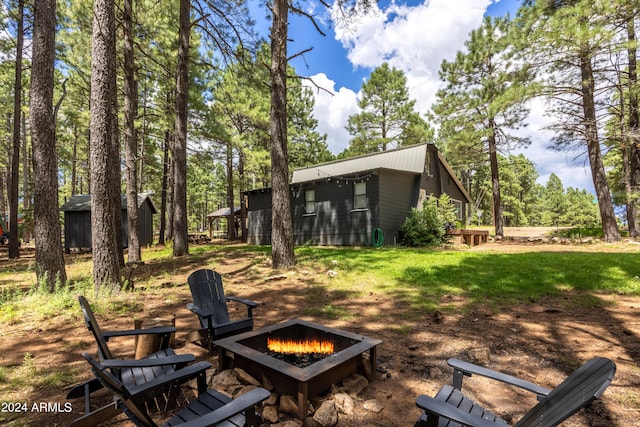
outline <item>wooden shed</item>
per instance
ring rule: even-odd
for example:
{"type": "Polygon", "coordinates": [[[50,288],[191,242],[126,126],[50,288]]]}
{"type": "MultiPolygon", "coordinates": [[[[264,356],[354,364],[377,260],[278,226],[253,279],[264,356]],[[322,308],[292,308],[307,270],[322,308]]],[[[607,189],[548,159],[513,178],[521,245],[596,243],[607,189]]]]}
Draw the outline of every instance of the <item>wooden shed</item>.
{"type": "MultiPolygon", "coordinates": [[[[91,221],[91,195],[73,195],[66,203],[62,205],[60,209],[64,214],[64,222],[65,252],[69,253],[71,248],[88,249],[92,248],[91,221]]],[[[157,211],[148,193],[139,193],[138,198],[139,236],[141,246],[148,245],[153,243],[153,216],[157,211]]],[[[121,195],[121,201],[123,233],[122,240],[124,248],[128,247],[127,199],[126,195],[121,195]]]]}
{"type": "MultiPolygon", "coordinates": [[[[459,222],[464,222],[470,201],[469,195],[445,159],[433,144],[421,144],[320,164],[294,171],[290,186],[294,244],[336,245],[396,244],[400,238],[399,231],[412,208],[420,208],[427,197],[448,194],[456,208],[459,222]]],[[[271,244],[271,188],[248,190],[248,244],[271,244]]]]}

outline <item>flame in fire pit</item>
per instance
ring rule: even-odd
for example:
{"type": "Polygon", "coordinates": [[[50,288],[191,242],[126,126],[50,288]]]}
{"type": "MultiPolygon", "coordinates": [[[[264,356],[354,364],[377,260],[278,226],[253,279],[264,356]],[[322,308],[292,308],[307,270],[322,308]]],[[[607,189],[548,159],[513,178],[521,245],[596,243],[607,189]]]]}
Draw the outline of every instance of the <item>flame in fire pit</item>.
{"type": "Polygon", "coordinates": [[[291,339],[269,338],[267,340],[267,346],[270,351],[287,354],[306,354],[310,353],[323,354],[332,354],[334,351],[334,344],[332,341],[319,339],[291,339]]]}

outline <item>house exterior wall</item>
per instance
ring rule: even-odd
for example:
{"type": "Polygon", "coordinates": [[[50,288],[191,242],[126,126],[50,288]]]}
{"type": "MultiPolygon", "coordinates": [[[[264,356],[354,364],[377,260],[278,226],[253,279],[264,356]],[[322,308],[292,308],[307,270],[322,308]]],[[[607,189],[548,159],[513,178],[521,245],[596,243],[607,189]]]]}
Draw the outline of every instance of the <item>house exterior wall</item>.
{"type": "Polygon", "coordinates": [[[295,243],[299,245],[307,243],[317,245],[365,245],[370,239],[372,230],[379,226],[379,177],[373,174],[369,174],[361,179],[353,177],[295,185],[293,192],[296,197],[292,197],[292,212],[295,243]],[[358,182],[364,182],[366,186],[366,208],[354,209],[354,184],[358,182]],[[312,188],[315,192],[315,213],[307,213],[305,209],[305,192],[312,188]]]}
{"type": "Polygon", "coordinates": [[[383,232],[386,245],[399,243],[400,237],[399,231],[402,226],[412,207],[416,206],[419,193],[420,175],[387,170],[382,170],[380,173],[380,188],[379,192],[380,198],[380,227],[383,232]]]}
{"type": "Polygon", "coordinates": [[[64,218],[65,252],[69,254],[70,248],[92,248],[91,219],[90,212],[82,211],[70,211],[64,213],[64,218]]]}
{"type": "MultiPolygon", "coordinates": [[[[365,245],[370,243],[372,230],[380,226],[379,215],[379,179],[377,175],[372,174],[365,178],[367,207],[363,209],[354,209],[354,183],[361,180],[352,178],[337,180],[311,182],[293,186],[291,200],[294,243],[298,245],[308,244],[317,245],[365,245]],[[305,209],[305,192],[309,188],[315,190],[315,212],[307,213],[305,209]]],[[[249,244],[271,244],[271,195],[270,191],[249,193],[248,201],[248,227],[247,240],[249,244]]]]}
{"type": "MultiPolygon", "coordinates": [[[[340,162],[331,162],[309,171],[305,169],[291,185],[291,206],[294,243],[298,245],[364,245],[371,244],[373,229],[381,228],[388,246],[400,241],[399,231],[411,209],[418,206],[428,195],[439,196],[444,193],[449,194],[451,198],[462,202],[462,216],[466,218],[467,199],[456,180],[449,175],[450,170],[434,145],[425,143],[419,157],[426,156],[423,169],[414,160],[410,169],[405,163],[415,159],[414,151],[402,151],[395,162],[387,161],[388,165],[371,169],[362,168],[355,172],[338,176],[325,174],[348,169],[340,162]],[[366,209],[354,209],[354,186],[356,182],[366,182],[366,209]],[[314,189],[314,212],[307,212],[305,191],[314,189]],[[303,180],[311,176],[315,181],[303,180]],[[408,158],[407,152],[414,157],[408,158]]],[[[271,189],[264,189],[247,192],[248,243],[263,245],[271,243],[271,189]]],[[[365,156],[349,163],[350,167],[360,167],[368,162],[374,162],[371,158],[365,156]]],[[[406,150],[417,150],[417,146],[406,150]]]]}
{"type": "MultiPolygon", "coordinates": [[[[438,157],[438,153],[435,149],[430,147],[428,151],[428,157],[429,167],[425,167],[425,171],[422,175],[420,182],[420,188],[426,196],[432,195],[439,198],[443,194],[448,194],[451,198],[462,202],[462,219],[466,218],[467,214],[467,205],[466,198],[438,157]]],[[[419,202],[416,198],[416,207],[419,202]]]]}
{"type": "MultiPolygon", "coordinates": [[[[71,248],[92,248],[91,219],[91,211],[64,211],[64,228],[65,242],[64,246],[66,253],[69,253],[71,248]]],[[[153,209],[150,202],[147,199],[141,206],[138,211],[139,217],[139,233],[140,245],[149,245],[153,243],[153,209]]],[[[123,248],[128,248],[128,232],[127,211],[125,207],[121,212],[122,218],[122,236],[123,248]]]]}

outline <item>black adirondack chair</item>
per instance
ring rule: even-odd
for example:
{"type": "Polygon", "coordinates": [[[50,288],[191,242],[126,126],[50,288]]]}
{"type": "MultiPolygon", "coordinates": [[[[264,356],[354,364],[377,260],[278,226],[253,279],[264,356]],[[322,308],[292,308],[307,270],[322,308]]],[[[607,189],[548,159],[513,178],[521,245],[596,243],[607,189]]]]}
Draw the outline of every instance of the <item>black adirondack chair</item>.
{"type": "MultiPolygon", "coordinates": [[[[195,362],[195,356],[191,354],[177,355],[173,349],[167,347],[169,340],[170,334],[175,332],[175,327],[162,327],[142,329],[111,331],[102,331],[88,302],[84,296],[78,296],[79,301],[84,317],[87,328],[92,332],[98,346],[98,353],[103,366],[109,368],[118,379],[128,387],[144,387],[148,390],[143,396],[146,402],[158,398],[170,407],[175,402],[180,388],[180,382],[167,382],[165,378],[170,378],[176,371],[180,371],[180,378],[184,382],[197,378],[198,391],[203,392],[206,388],[206,370],[211,367],[211,363],[205,362],[190,363],[195,362]],[[139,336],[145,334],[152,334],[161,336],[161,349],[145,358],[139,360],[123,359],[116,358],[109,348],[107,343],[110,338],[139,336]]],[[[67,399],[85,397],[85,415],[74,421],[71,425],[91,425],[110,418],[117,414],[112,405],[108,405],[91,411],[91,393],[102,388],[102,383],[95,379],[72,388],[67,395],[67,399]]]]}
{"type": "Polygon", "coordinates": [[[596,357],[584,364],[554,389],[550,390],[530,382],[505,374],[455,359],[449,359],[448,364],[454,368],[453,386],[444,385],[434,398],[422,395],[416,399],[416,405],[425,411],[416,423],[414,427],[442,427],[473,426],[484,427],[509,426],[507,422],[496,416],[461,393],[463,376],[478,375],[502,382],[536,394],[540,402],[527,412],[514,426],[519,427],[551,427],[556,426],[601,396],[614,378],[616,367],[614,363],[606,358],[596,357]]]}
{"type": "Polygon", "coordinates": [[[253,315],[252,310],[260,304],[246,299],[230,296],[225,296],[222,283],[222,278],[218,272],[208,269],[201,269],[190,274],[188,281],[194,303],[187,303],[187,308],[198,316],[201,327],[199,331],[200,339],[199,344],[208,349],[210,356],[213,351],[213,341],[225,337],[252,330],[253,326],[253,315]],[[247,307],[247,316],[236,320],[231,320],[226,304],[231,301],[242,303],[247,307]]]}
{"type": "MultiPolygon", "coordinates": [[[[256,388],[234,400],[214,390],[207,390],[203,392],[194,400],[166,422],[163,426],[173,426],[180,425],[185,427],[208,426],[245,426],[250,427],[259,425],[260,417],[256,415],[255,406],[270,396],[270,392],[262,388],[256,388]]],[[[116,406],[121,410],[138,426],[156,426],[155,422],[151,417],[142,403],[152,387],[160,387],[164,384],[182,381],[187,378],[183,376],[183,370],[179,370],[150,382],[137,386],[126,386],[103,365],[84,352],[83,356],[91,365],[92,370],[101,383],[113,392],[116,398],[116,406]]]]}

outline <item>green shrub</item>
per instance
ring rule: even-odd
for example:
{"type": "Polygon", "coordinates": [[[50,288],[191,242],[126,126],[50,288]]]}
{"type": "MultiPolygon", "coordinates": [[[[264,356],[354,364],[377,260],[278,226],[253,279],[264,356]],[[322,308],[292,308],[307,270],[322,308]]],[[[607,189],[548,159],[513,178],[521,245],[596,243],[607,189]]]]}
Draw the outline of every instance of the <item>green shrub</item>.
{"type": "Polygon", "coordinates": [[[456,220],[455,206],[451,202],[449,195],[443,194],[440,198],[430,197],[424,201],[422,209],[413,208],[400,230],[401,238],[401,244],[414,247],[431,246],[439,246],[443,244],[447,241],[447,236],[445,232],[445,224],[454,224],[456,220]]]}

